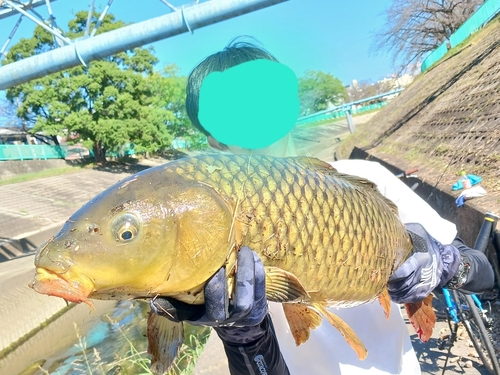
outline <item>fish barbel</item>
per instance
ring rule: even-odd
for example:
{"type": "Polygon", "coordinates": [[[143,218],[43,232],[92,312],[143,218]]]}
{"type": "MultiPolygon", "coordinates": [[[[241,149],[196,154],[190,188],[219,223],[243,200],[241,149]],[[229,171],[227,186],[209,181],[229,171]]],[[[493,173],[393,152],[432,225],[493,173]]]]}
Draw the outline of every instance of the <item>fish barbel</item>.
{"type": "MultiPolygon", "coordinates": [[[[230,288],[236,266],[237,250],[246,245],[259,254],[266,269],[266,293],[269,300],[283,303],[285,313],[297,345],[308,340],[310,330],[321,324],[321,314],[340,331],[362,360],[368,352],[351,328],[326,308],[330,306],[349,307],[379,299],[388,316],[390,303],[386,287],[390,274],[411,255],[412,244],[404,226],[399,219],[396,206],[384,197],[371,181],[339,173],[328,164],[312,157],[280,158],[262,156],[202,155],[177,160],[136,174],[114,185],[87,203],[68,220],[58,234],[39,249],[35,259],[37,273],[31,287],[40,293],[61,297],[69,301],[91,303],[90,299],[131,299],[161,296],[171,297],[187,303],[200,304],[204,303],[203,286],[220,267],[226,266],[230,288]]],[[[427,316],[420,322],[420,310],[429,313],[428,303],[412,306],[412,318],[425,339],[434,324],[427,316]]],[[[171,330],[164,321],[156,322],[160,317],[150,315],[149,326],[160,325],[165,330],[171,330]]],[[[150,337],[150,346],[165,345],[155,342],[162,338],[150,337]]],[[[148,336],[158,336],[158,330],[148,328],[148,336]]],[[[168,336],[167,341],[175,341],[176,337],[168,336]]]]}

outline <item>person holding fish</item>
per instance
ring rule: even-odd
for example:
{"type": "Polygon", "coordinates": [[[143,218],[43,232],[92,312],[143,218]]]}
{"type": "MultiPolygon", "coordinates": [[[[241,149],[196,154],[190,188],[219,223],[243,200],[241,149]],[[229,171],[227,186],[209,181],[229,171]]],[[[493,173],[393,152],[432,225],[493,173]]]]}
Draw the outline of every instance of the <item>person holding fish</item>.
{"type": "MultiPolygon", "coordinates": [[[[233,375],[258,374],[420,374],[420,366],[413,350],[407,329],[397,304],[422,303],[436,287],[445,286],[475,293],[490,290],[494,283],[493,271],[486,257],[480,252],[469,248],[457,237],[455,225],[443,219],[424,201],[389,171],[377,163],[361,160],[342,160],[329,163],[339,172],[372,181],[381,193],[396,205],[412,244],[411,255],[395,269],[387,285],[393,312],[386,317],[383,299],[344,309],[330,308],[341,320],[356,331],[369,352],[367,356],[351,350],[333,325],[323,324],[312,331],[306,342],[299,347],[293,339],[283,310],[275,303],[268,303],[266,296],[266,275],[262,261],[250,247],[242,247],[238,253],[235,287],[231,299],[224,266],[215,274],[204,288],[205,305],[191,305],[169,298],[158,297],[151,300],[152,312],[176,321],[187,321],[196,325],[212,326],[222,340],[227,354],[230,370],[233,375]]],[[[210,147],[234,154],[268,155],[282,157],[298,156],[290,133],[298,116],[297,78],[293,72],[262,48],[246,42],[233,42],[223,50],[208,57],[195,67],[188,79],[186,106],[188,114],[194,126],[207,135],[210,147]]],[[[426,340],[426,327],[420,327],[419,335],[426,340]]],[[[350,331],[341,329],[342,335],[350,331]]]]}

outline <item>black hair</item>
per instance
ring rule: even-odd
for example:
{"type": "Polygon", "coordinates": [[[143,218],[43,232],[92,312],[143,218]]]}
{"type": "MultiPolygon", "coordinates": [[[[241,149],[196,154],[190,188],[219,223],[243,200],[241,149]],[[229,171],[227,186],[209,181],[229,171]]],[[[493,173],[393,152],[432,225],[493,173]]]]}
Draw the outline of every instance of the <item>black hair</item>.
{"type": "Polygon", "coordinates": [[[186,109],[188,116],[195,127],[207,136],[211,134],[200,124],[198,119],[199,105],[199,94],[203,80],[211,73],[215,71],[222,72],[232,67],[253,60],[264,59],[278,62],[276,58],[264,49],[249,42],[241,41],[237,41],[242,37],[237,37],[230,42],[222,51],[212,54],[206,58],[193,69],[188,78],[186,97],[186,109]]]}

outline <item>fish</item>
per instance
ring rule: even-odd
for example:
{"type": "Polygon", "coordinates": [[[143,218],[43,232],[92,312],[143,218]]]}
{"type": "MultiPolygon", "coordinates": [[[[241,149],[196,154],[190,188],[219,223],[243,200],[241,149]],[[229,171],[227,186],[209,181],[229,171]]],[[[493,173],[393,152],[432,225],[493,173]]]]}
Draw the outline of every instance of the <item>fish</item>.
{"type": "MultiPolygon", "coordinates": [[[[391,304],[386,286],[391,275],[412,253],[412,244],[394,204],[380,193],[373,182],[359,177],[339,173],[329,164],[316,158],[302,157],[281,158],[251,155],[204,154],[176,160],[135,174],[117,183],[98,195],[73,214],[58,233],[38,249],[35,258],[36,275],[30,285],[36,292],[62,298],[70,302],[92,304],[91,299],[145,299],[170,297],[189,304],[204,304],[203,286],[221,267],[225,267],[229,291],[233,290],[238,250],[247,245],[260,256],[266,270],[266,293],[268,300],[281,303],[297,346],[308,340],[311,330],[322,324],[322,317],[337,328],[361,360],[368,355],[367,349],[352,329],[327,307],[347,308],[379,299],[388,318],[391,304]]],[[[183,340],[182,325],[150,312],[147,330],[153,370],[159,374],[168,371],[183,340]]],[[[406,307],[411,313],[410,319],[423,342],[430,337],[435,320],[430,299],[406,307]]]]}

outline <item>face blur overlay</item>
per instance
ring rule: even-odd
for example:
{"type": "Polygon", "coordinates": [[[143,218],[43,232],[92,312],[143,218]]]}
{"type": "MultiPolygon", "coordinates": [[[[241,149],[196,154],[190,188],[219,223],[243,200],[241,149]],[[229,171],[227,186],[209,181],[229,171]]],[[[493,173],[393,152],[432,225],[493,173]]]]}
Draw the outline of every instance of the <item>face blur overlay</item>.
{"type": "MultiPolygon", "coordinates": [[[[237,65],[222,72],[212,72],[203,81],[200,91],[198,118],[202,126],[219,142],[227,146],[235,153],[242,153],[241,149],[249,149],[261,153],[260,149],[265,149],[272,146],[271,150],[286,149],[288,141],[287,135],[294,127],[299,114],[298,83],[295,73],[289,68],[282,64],[268,60],[261,59],[247,62],[237,65]]],[[[278,152],[283,155],[283,150],[278,152]]]]}

